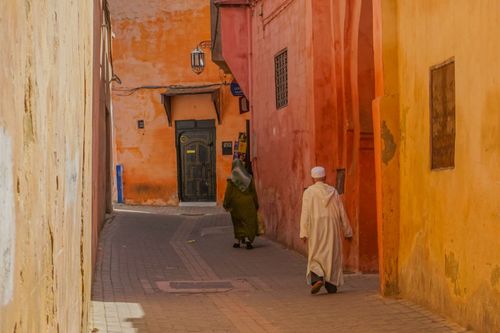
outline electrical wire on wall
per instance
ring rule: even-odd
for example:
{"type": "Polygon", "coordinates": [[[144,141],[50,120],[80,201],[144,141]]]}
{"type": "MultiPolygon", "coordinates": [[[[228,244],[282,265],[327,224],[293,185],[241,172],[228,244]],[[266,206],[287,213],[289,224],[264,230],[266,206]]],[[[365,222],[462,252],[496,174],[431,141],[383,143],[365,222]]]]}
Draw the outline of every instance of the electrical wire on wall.
{"type": "Polygon", "coordinates": [[[184,89],[207,88],[219,86],[226,86],[230,84],[226,82],[222,82],[220,83],[216,83],[196,85],[147,85],[131,88],[112,88],[116,96],[130,96],[141,90],[150,90],[167,89],[171,90],[184,89]]]}

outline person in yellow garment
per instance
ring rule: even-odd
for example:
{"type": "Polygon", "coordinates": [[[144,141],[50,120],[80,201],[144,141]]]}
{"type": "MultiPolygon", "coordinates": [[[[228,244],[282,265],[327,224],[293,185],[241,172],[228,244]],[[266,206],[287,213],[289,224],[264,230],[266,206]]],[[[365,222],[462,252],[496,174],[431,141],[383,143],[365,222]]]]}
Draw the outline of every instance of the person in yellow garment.
{"type": "Polygon", "coordinates": [[[257,211],[259,207],[258,200],[254,183],[253,178],[245,168],[243,162],[239,159],[234,159],[232,166],[232,171],[231,176],[227,181],[227,185],[223,205],[226,210],[230,212],[233,224],[236,241],[232,247],[239,248],[242,243],[246,244],[246,248],[250,250],[254,247],[252,244],[258,233],[258,218],[257,211]]]}
{"type": "Polygon", "coordinates": [[[300,238],[307,243],[308,255],[308,262],[306,275],[307,281],[311,288],[311,294],[316,294],[324,285],[328,293],[336,293],[338,287],[344,284],[342,260],[342,235],[348,239],[352,239],[352,230],[342,202],[336,189],[325,183],[326,173],[324,167],[315,167],[310,171],[315,184],[307,188],[303,194],[302,209],[300,224],[300,238]]]}

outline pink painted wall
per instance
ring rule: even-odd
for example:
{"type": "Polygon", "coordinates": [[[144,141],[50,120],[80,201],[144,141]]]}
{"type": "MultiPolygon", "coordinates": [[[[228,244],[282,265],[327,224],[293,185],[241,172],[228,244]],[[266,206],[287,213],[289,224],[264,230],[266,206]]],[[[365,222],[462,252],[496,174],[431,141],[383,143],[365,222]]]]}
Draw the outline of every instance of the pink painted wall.
{"type": "Polygon", "coordinates": [[[229,45],[232,47],[223,47],[222,52],[225,59],[233,75],[237,80],[241,88],[246,96],[250,96],[250,50],[251,46],[250,9],[232,8],[220,8],[221,14],[220,18],[221,22],[221,36],[225,45],[229,45]]]}
{"type": "MultiPolygon", "coordinates": [[[[344,201],[355,232],[354,240],[344,246],[347,268],[369,272],[378,270],[374,172],[373,139],[371,113],[371,102],[374,97],[373,57],[371,13],[371,1],[321,1],[312,2],[304,0],[281,0],[260,2],[252,9],[251,22],[251,86],[253,154],[257,186],[270,237],[300,251],[305,251],[298,235],[302,191],[312,183],[309,174],[310,168],[316,165],[324,165],[328,171],[327,181],[334,185],[336,181],[336,169],[346,168],[346,177],[344,201]],[[275,105],[274,56],[284,48],[288,48],[288,107],[277,110],[275,105]]],[[[232,38],[223,38],[230,34],[223,31],[222,49],[233,49],[237,47],[232,38]]],[[[227,27],[237,26],[237,15],[223,16],[227,27]]],[[[243,13],[249,9],[238,9],[243,13]]]]}
{"type": "Polygon", "coordinates": [[[313,91],[311,73],[311,50],[308,37],[308,23],[304,18],[307,10],[306,1],[294,1],[287,9],[288,15],[279,15],[273,18],[274,12],[278,5],[278,1],[267,1],[258,5],[254,10],[263,12],[263,16],[254,14],[252,18],[253,51],[252,66],[253,64],[252,81],[258,83],[254,85],[251,100],[253,111],[254,164],[256,175],[256,180],[262,211],[268,225],[269,236],[295,249],[304,250],[303,245],[299,238],[299,222],[302,192],[310,183],[308,177],[310,167],[314,165],[314,153],[315,149],[314,134],[313,91]],[[284,48],[288,48],[288,90],[289,98],[287,107],[277,110],[275,102],[274,56],[284,48]]]}

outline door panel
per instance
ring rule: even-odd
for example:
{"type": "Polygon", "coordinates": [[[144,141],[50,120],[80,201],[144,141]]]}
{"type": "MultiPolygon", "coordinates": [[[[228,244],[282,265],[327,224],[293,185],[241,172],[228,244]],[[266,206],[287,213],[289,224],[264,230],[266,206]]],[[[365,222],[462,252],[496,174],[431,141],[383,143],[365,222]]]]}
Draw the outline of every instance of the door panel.
{"type": "Polygon", "coordinates": [[[215,128],[207,128],[205,120],[201,129],[194,120],[188,124],[184,123],[177,127],[177,136],[179,160],[179,164],[180,195],[182,201],[215,201],[216,190],[215,185],[215,128]]]}

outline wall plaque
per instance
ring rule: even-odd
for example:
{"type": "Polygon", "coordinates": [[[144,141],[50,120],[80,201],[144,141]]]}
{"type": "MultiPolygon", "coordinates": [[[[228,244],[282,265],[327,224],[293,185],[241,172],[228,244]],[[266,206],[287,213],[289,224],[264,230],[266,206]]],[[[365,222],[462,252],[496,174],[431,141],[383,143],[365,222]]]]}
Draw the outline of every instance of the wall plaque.
{"type": "Polygon", "coordinates": [[[339,194],[343,194],[344,193],[345,181],[345,169],[337,169],[336,172],[337,170],[336,188],[339,194]]]}
{"type": "Polygon", "coordinates": [[[239,98],[239,108],[240,114],[242,114],[250,111],[250,109],[249,100],[245,97],[243,96],[239,98]]]}
{"type": "Polygon", "coordinates": [[[232,81],[230,85],[230,89],[233,96],[238,96],[236,97],[244,96],[244,94],[239,85],[236,81],[232,81]]]}
{"type": "Polygon", "coordinates": [[[226,142],[222,142],[222,154],[225,155],[232,155],[233,153],[233,145],[231,141],[224,141],[226,142]]]}
{"type": "Polygon", "coordinates": [[[442,169],[454,167],[455,149],[455,136],[456,132],[455,123],[455,63],[453,58],[444,63],[431,67],[430,76],[430,112],[431,122],[430,126],[431,134],[431,169],[442,169]]]}

